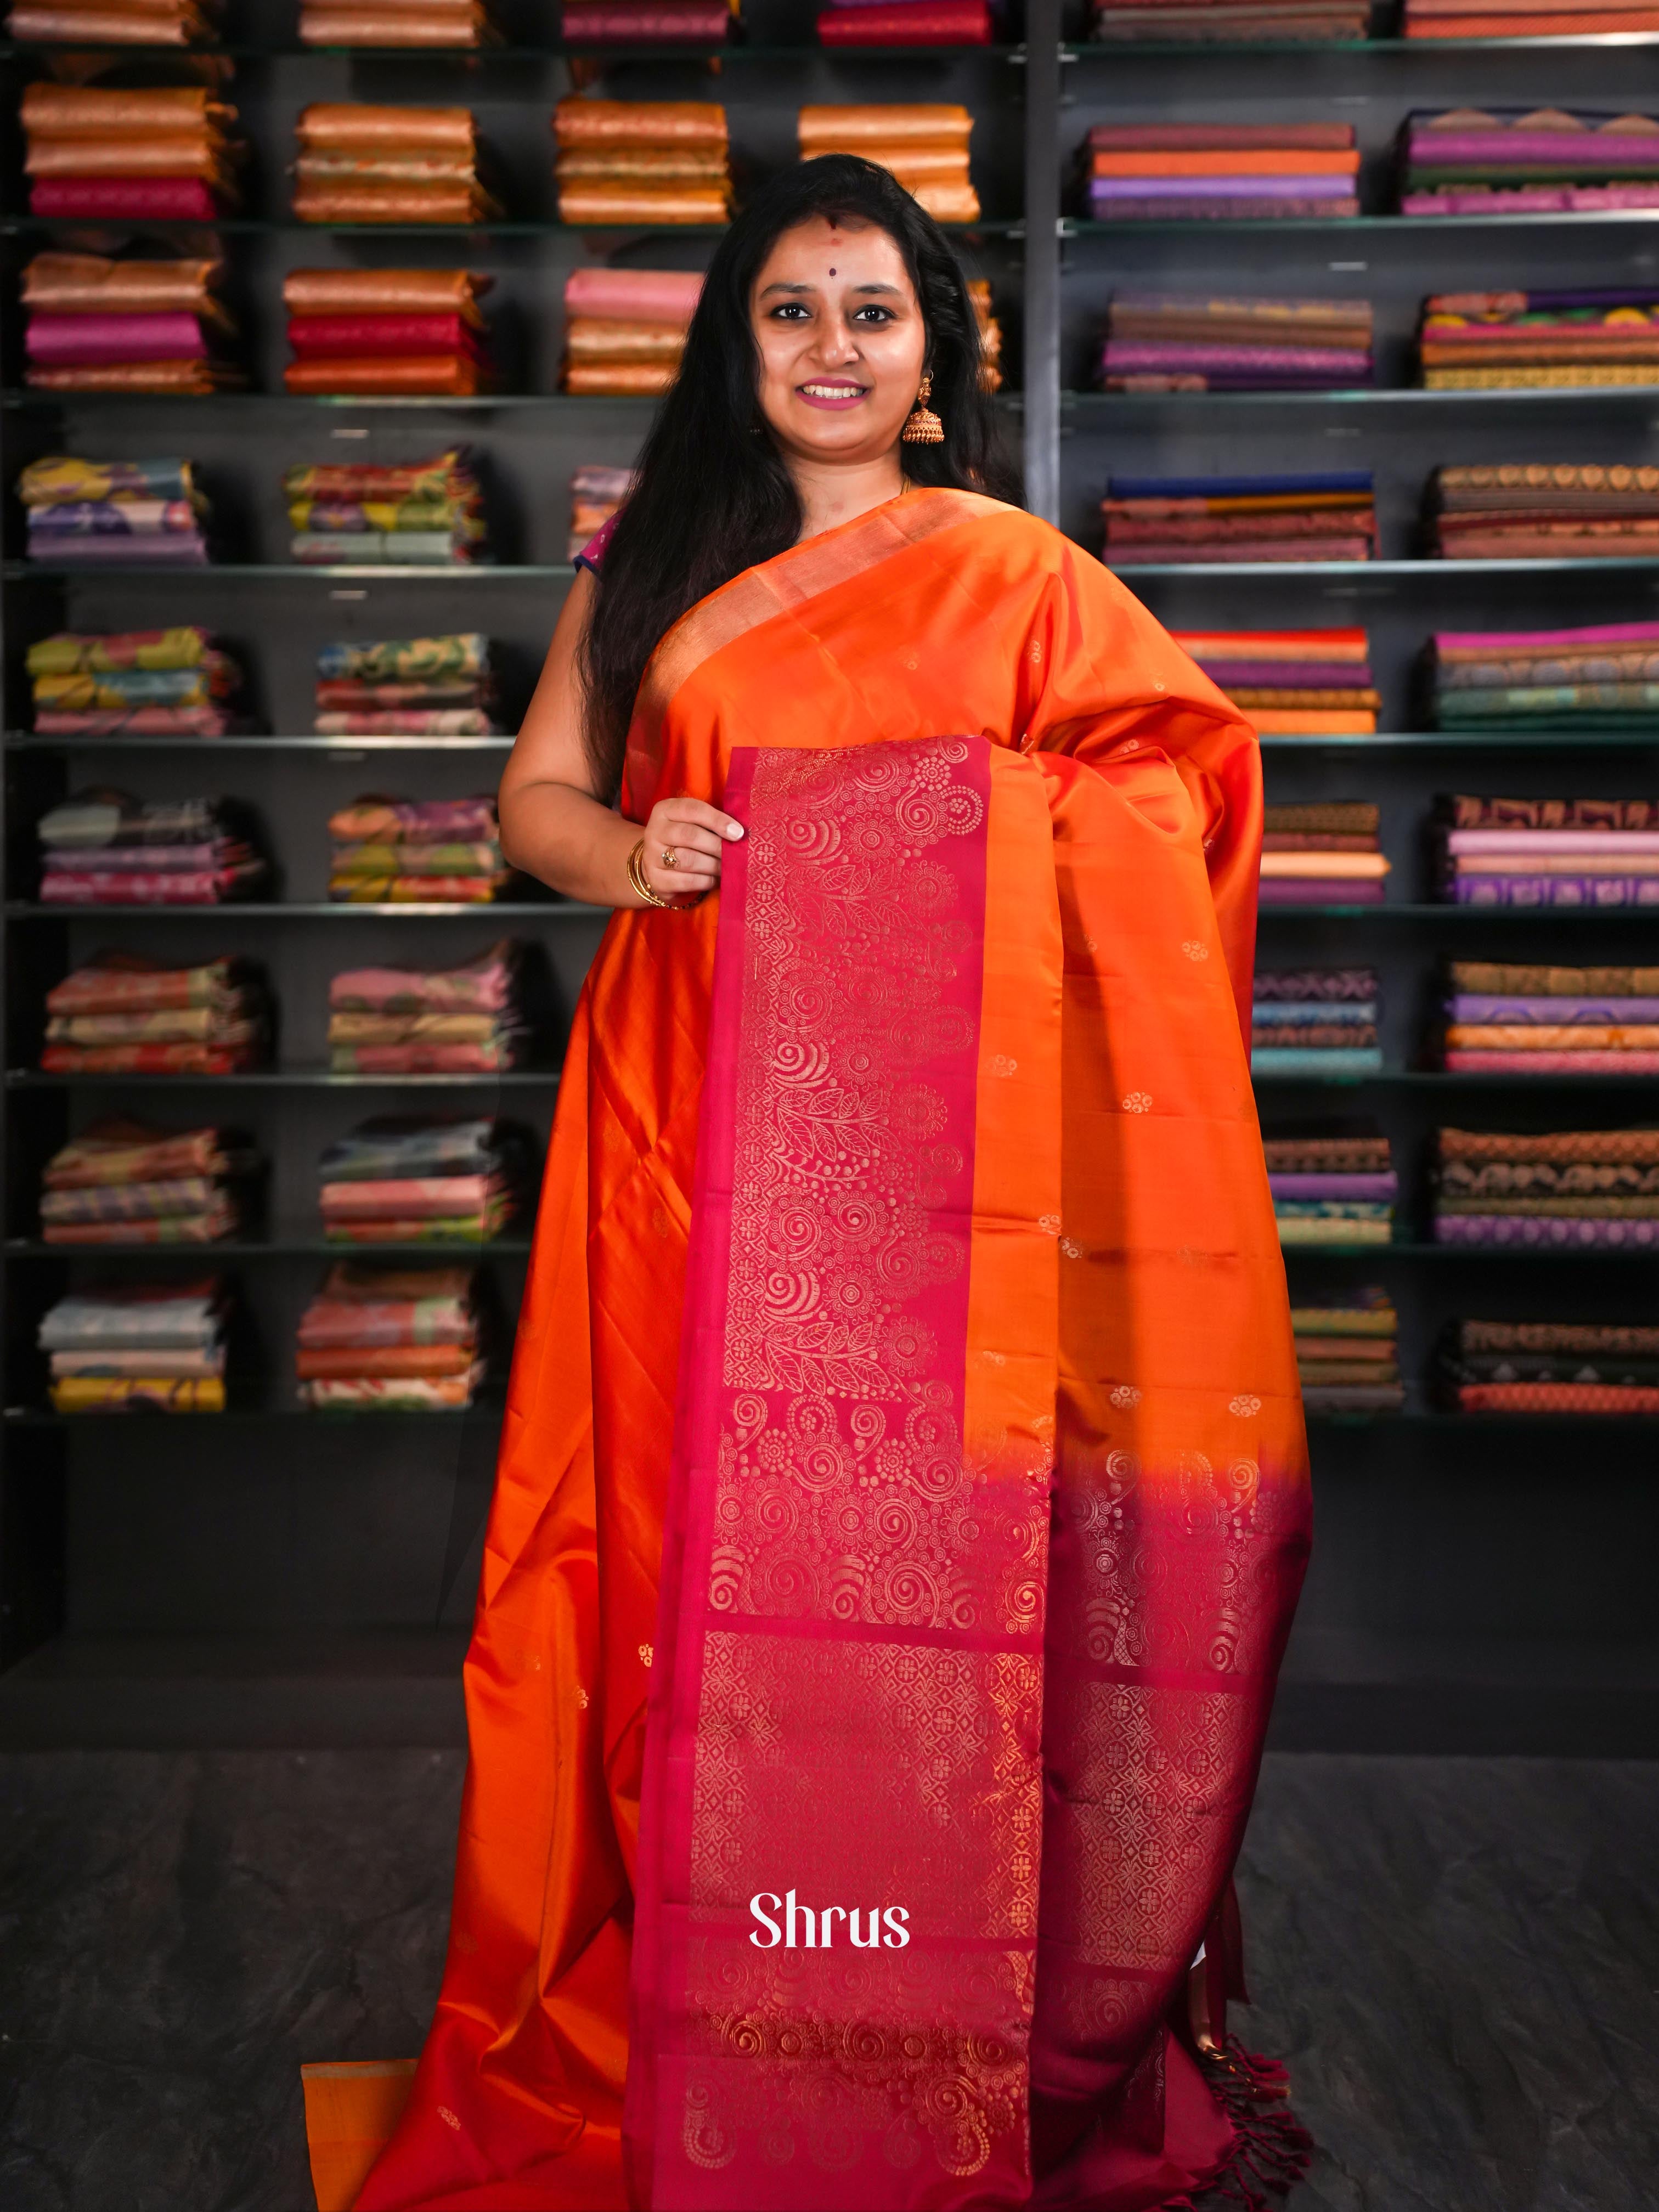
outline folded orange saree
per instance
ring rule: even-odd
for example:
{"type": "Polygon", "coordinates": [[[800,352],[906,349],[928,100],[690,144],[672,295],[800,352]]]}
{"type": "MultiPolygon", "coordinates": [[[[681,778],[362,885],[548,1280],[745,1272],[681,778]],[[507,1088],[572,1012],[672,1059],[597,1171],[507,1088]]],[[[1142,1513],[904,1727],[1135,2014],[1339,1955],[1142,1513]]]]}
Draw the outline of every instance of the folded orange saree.
{"type": "Polygon", "coordinates": [[[343,184],[316,185],[302,183],[295,187],[292,210],[297,221],[320,223],[469,226],[498,220],[501,212],[499,204],[477,185],[343,184]]]}
{"type": "Polygon", "coordinates": [[[562,379],[562,388],[573,394],[629,396],[654,395],[667,390],[678,372],[677,361],[655,363],[614,361],[581,364],[572,362],[566,366],[562,379]]]}
{"type": "Polygon", "coordinates": [[[23,270],[21,295],[25,307],[59,313],[191,313],[228,328],[230,318],[209,288],[222,280],[224,264],[213,259],[123,262],[88,254],[41,252],[33,256],[23,270]]]}
{"type": "Polygon", "coordinates": [[[867,104],[804,106],[799,112],[798,128],[803,157],[830,150],[858,149],[871,142],[891,149],[908,143],[949,143],[967,151],[974,118],[964,106],[871,103],[867,104]]]}
{"type": "Polygon", "coordinates": [[[495,284],[492,275],[453,269],[331,269],[290,270],[283,279],[283,304],[290,314],[374,313],[459,313],[478,328],[484,319],[477,302],[495,284]]]}
{"type": "Polygon", "coordinates": [[[561,146],[702,144],[723,149],[728,141],[725,109],[717,104],[684,101],[629,102],[576,96],[561,100],[553,110],[552,128],[561,146]]]}
{"type": "Polygon", "coordinates": [[[235,110],[213,100],[208,88],[198,87],[137,88],[80,87],[33,81],[24,88],[20,115],[26,133],[32,138],[43,136],[101,136],[113,132],[190,130],[198,126],[219,128],[236,122],[235,110]]]}
{"type": "Polygon", "coordinates": [[[559,221],[569,226],[593,225],[723,224],[729,219],[728,200],[725,190],[607,186],[593,182],[561,185],[558,195],[559,221]]]}
{"type": "Polygon", "coordinates": [[[476,122],[471,111],[464,107],[422,107],[360,103],[313,103],[300,111],[295,125],[301,147],[310,150],[385,149],[391,153],[418,150],[471,151],[476,143],[476,122]]]}
{"type": "Polygon", "coordinates": [[[676,791],[726,804],[747,826],[715,897],[689,912],[620,912],[609,925],[574,1020],[520,1331],[466,1680],[471,1746],[448,1960],[434,2021],[397,2132],[359,2186],[401,2081],[325,2066],[307,2087],[319,2203],[371,2212],[643,2207],[763,2212],[1076,2204],[1144,2212],[1219,2181],[1252,2204],[1263,2172],[1293,2179],[1305,2153],[1263,2067],[1213,2047],[1238,1972],[1229,1887],[1309,1538],[1305,1449],[1287,1302],[1246,1054],[1261,815],[1259,756],[1249,725],[1102,567],[1046,526],[981,496],[921,489],[743,573],[677,624],[648,667],[629,735],[621,805],[632,821],[676,791]]]}
{"type": "Polygon", "coordinates": [[[363,396],[476,396],[489,387],[488,368],[467,356],[449,354],[349,357],[310,356],[289,362],[283,371],[286,389],[295,394],[344,394],[363,396]]]}

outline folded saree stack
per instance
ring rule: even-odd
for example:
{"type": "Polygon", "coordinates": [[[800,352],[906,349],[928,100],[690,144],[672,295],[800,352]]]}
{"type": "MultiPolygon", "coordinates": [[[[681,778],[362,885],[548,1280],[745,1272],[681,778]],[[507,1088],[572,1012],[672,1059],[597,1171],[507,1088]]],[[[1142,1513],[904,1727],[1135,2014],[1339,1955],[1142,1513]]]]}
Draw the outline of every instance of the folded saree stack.
{"type": "Polygon", "coordinates": [[[487,902],[497,897],[512,878],[501,856],[495,797],[485,795],[460,800],[393,800],[377,797],[363,799],[330,815],[329,828],[333,844],[327,896],[333,901],[358,903],[487,902]]]}
{"type": "Polygon", "coordinates": [[[478,736],[496,733],[492,711],[495,700],[489,639],[478,632],[408,640],[330,643],[319,651],[313,728],[319,735],[478,736]]]}
{"type": "Polygon", "coordinates": [[[1101,369],[1102,385],[1108,391],[1184,391],[1322,390],[1369,386],[1374,381],[1373,313],[1370,302],[1124,291],[1110,297],[1101,369]]]}
{"type": "Polygon", "coordinates": [[[627,495],[635,471],[631,469],[595,465],[583,465],[574,472],[570,483],[571,509],[568,557],[574,562],[593,538],[613,519],[627,495]]]}
{"type": "Polygon", "coordinates": [[[503,209],[478,179],[479,148],[475,118],[465,107],[410,106],[356,103],[313,103],[300,110],[295,126],[299,146],[292,212],[305,222],[404,225],[470,225],[499,220],[503,209]]]}
{"type": "Polygon", "coordinates": [[[370,1263],[341,1261],[334,1263],[301,1319],[295,1366],[301,1401],[314,1409],[423,1411],[467,1407],[483,1373],[476,1278],[467,1267],[385,1269],[370,1263]]]}
{"type": "Polygon", "coordinates": [[[372,967],[342,971],[331,981],[328,1039],[331,1072],[337,1073],[424,1074],[496,1073],[519,1065],[531,1040],[531,1024],[525,1001],[525,947],[504,939],[460,967],[447,969],[372,967]]]}
{"type": "Polygon", "coordinates": [[[299,40],[307,46],[364,48],[470,49],[500,43],[501,37],[485,0],[301,0],[299,40]]]}
{"type": "Polygon", "coordinates": [[[725,43],[740,18],[738,0],[564,0],[561,9],[562,37],[567,47],[586,44],[607,46],[646,45],[703,48],[725,43]]]}
{"type": "Polygon", "coordinates": [[[1376,971],[1367,969],[1306,969],[1292,970],[1257,970],[1254,981],[1250,1071],[1256,1076],[1332,1080],[1355,1079],[1382,1073],[1382,1056],[1378,1041],[1379,984],[1376,971]]]}
{"type": "Polygon", "coordinates": [[[41,1235],[46,1243],[58,1246],[210,1243],[235,1234],[243,1224],[243,1188],[258,1162],[246,1137],[214,1126],[169,1132],[125,1116],[100,1120],[58,1151],[46,1165],[40,1203],[41,1235]]]}
{"type": "Polygon", "coordinates": [[[833,0],[817,15],[818,40],[825,46],[964,46],[990,45],[994,36],[992,7],[988,0],[833,0]]]}
{"type": "Polygon", "coordinates": [[[223,736],[241,726],[234,708],[243,679],[240,669],[203,628],[183,624],[169,630],[122,633],[58,633],[29,645],[25,660],[33,701],[33,728],[38,734],[60,736],[223,736]]]}
{"type": "Polygon", "coordinates": [[[1157,122],[1095,125],[1090,131],[1086,153],[1086,213],[1096,221],[1253,220],[1356,216],[1359,159],[1351,124],[1157,122]]]}
{"type": "Polygon", "coordinates": [[[285,387],[295,394],[473,397],[491,388],[495,380],[481,300],[494,283],[490,276],[458,269],[339,269],[290,270],[282,283],[289,343],[295,356],[284,371],[285,387]]]}
{"type": "Polygon", "coordinates": [[[65,975],[46,995],[47,1025],[40,1066],[51,1073],[222,1074],[257,1068],[268,1055],[271,1027],[270,999],[263,974],[252,963],[222,957],[188,968],[170,969],[145,955],[111,951],[65,975]]]}
{"type": "Polygon", "coordinates": [[[1450,963],[1443,1009],[1443,1063],[1448,1073],[1515,1075],[1659,1075],[1659,966],[1579,968],[1526,963],[1450,963]]]}
{"type": "Polygon", "coordinates": [[[1095,0],[1091,36],[1104,43],[1179,42],[1196,45],[1320,43],[1363,40],[1366,36],[1371,0],[1095,0]]]}
{"type": "Polygon", "coordinates": [[[99,461],[52,455],[27,465],[18,479],[16,491],[27,511],[27,554],[32,561],[61,568],[196,568],[208,563],[207,502],[194,483],[192,463],[185,459],[99,461]]]}
{"type": "Polygon", "coordinates": [[[1423,384],[1431,390],[1509,390],[1659,385],[1659,290],[1650,285],[1638,289],[1455,293],[1429,296],[1424,302],[1419,338],[1423,384]]]}
{"type": "Polygon", "coordinates": [[[981,217],[981,204],[969,177],[969,145],[974,119],[968,107],[952,104],[866,103],[803,106],[798,116],[799,148],[803,161],[833,153],[856,155],[889,170],[928,213],[942,223],[974,222],[981,217]]]}
{"type": "Polygon", "coordinates": [[[1440,729],[1552,725],[1571,731],[1638,730],[1650,726],[1659,712],[1659,623],[1647,622],[1556,630],[1435,634],[1430,642],[1432,721],[1440,729]]]}
{"type": "Polygon", "coordinates": [[[677,376],[687,332],[703,283],[698,272],[622,269],[580,269],[567,278],[562,296],[566,319],[565,350],[561,382],[566,392],[592,395],[655,395],[665,390],[677,376]]]}
{"type": "Polygon", "coordinates": [[[1659,9],[1648,0],[1406,0],[1401,21],[1404,37],[1413,40],[1497,40],[1579,37],[1659,31],[1659,9]]]}
{"type": "Polygon", "coordinates": [[[1455,904],[1484,906],[1659,908],[1659,801],[1650,799],[1502,799],[1459,794],[1439,799],[1434,829],[1441,896],[1455,904]]]}
{"type": "Polygon", "coordinates": [[[58,1301],[40,1321],[38,1340],[50,1363],[52,1405],[58,1413],[217,1413],[224,1411],[228,1299],[219,1277],[179,1282],[108,1284],[73,1291],[58,1301]]]}
{"type": "Polygon", "coordinates": [[[577,96],[559,100],[552,114],[559,219],[563,223],[580,226],[723,224],[730,218],[731,191],[726,112],[719,104],[686,101],[622,101],[577,96]]]}
{"type": "Polygon", "coordinates": [[[204,905],[252,896],[262,887],[270,872],[240,812],[221,799],[205,798],[139,801],[123,792],[102,788],[82,793],[50,809],[37,823],[42,864],[39,897],[45,903],[82,905],[204,905]]]}
{"type": "Polygon", "coordinates": [[[331,1145],[321,1157],[319,1201],[326,1239],[346,1243],[482,1243],[499,1236],[522,1207],[529,1158],[522,1133],[491,1118],[380,1117],[365,1122],[331,1145]]]}
{"type": "Polygon", "coordinates": [[[1659,1328],[1649,1323],[1517,1322],[1468,1320],[1454,1324],[1439,1351],[1437,1377],[1446,1401],[1457,1411],[1509,1414],[1659,1415],[1659,1328]]]}
{"type": "Polygon", "coordinates": [[[1659,1250],[1659,1128],[1604,1129],[1514,1134],[1442,1128],[1437,1134],[1433,1234],[1437,1243],[1497,1248],[1659,1250]]]}
{"type": "Polygon", "coordinates": [[[1391,864],[1379,848],[1379,808],[1371,802],[1322,802],[1268,805],[1265,810],[1259,900],[1262,905],[1327,904],[1382,904],[1391,864]]]}
{"type": "Polygon", "coordinates": [[[464,566],[488,559],[481,489],[466,449],[457,447],[422,462],[397,465],[377,463],[329,463],[294,465],[283,472],[283,483],[291,529],[290,557],[298,564],[464,566]]]}
{"type": "Polygon", "coordinates": [[[1640,113],[1499,107],[1412,112],[1401,127],[1401,211],[1412,215],[1603,213],[1659,206],[1659,118],[1640,113]]]}
{"type": "Polygon", "coordinates": [[[7,35],[15,42],[107,46],[187,46],[210,43],[220,34],[221,0],[15,0],[6,19],[7,35]]]}
{"type": "Polygon", "coordinates": [[[1438,467],[1429,484],[1433,552],[1449,559],[1529,559],[1651,557],[1659,553],[1659,468],[1620,464],[1560,465],[1535,463],[1438,467]]]}
{"type": "Polygon", "coordinates": [[[1287,1247],[1385,1245],[1391,1241],[1398,1186],[1387,1137],[1370,1123],[1351,1126],[1319,1124],[1301,1131],[1286,1128],[1263,1137],[1275,1216],[1282,1244],[1287,1247]]]}
{"type": "Polygon", "coordinates": [[[1260,477],[1111,477],[1102,510],[1106,520],[1106,560],[1114,568],[1150,563],[1352,562],[1374,557],[1376,533],[1373,480],[1370,471],[1260,477]]]}
{"type": "Polygon", "coordinates": [[[31,216],[91,222],[211,222],[240,204],[234,172],[246,149],[234,135],[237,112],[198,85],[125,89],[33,82],[25,88],[21,106],[31,216]]]}
{"type": "Polygon", "coordinates": [[[118,261],[94,254],[41,252],[27,264],[21,279],[27,383],[36,389],[62,392],[120,392],[205,394],[246,381],[240,369],[225,357],[225,347],[236,337],[235,325],[216,291],[224,268],[216,258],[118,261]]]}
{"type": "Polygon", "coordinates": [[[1398,1366],[1398,1316],[1385,1290],[1368,1286],[1325,1305],[1291,1309],[1291,1320],[1304,1407],[1310,1414],[1394,1413],[1402,1408],[1406,1396],[1398,1366]]]}
{"type": "Polygon", "coordinates": [[[1310,630],[1170,632],[1174,638],[1215,684],[1249,715],[1259,735],[1304,734],[1350,735],[1375,733],[1380,700],[1370,666],[1368,633],[1361,627],[1310,630]]]}

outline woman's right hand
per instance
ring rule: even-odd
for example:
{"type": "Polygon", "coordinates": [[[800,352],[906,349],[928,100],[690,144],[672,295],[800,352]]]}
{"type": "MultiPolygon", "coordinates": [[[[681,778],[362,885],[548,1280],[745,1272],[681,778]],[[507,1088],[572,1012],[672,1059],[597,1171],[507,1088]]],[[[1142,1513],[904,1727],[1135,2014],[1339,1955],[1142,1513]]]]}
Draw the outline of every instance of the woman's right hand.
{"type": "Polygon", "coordinates": [[[641,866],[646,881],[656,896],[683,906],[695,903],[719,884],[723,845],[744,835],[742,824],[714,805],[688,795],[658,800],[646,820],[641,866]]]}

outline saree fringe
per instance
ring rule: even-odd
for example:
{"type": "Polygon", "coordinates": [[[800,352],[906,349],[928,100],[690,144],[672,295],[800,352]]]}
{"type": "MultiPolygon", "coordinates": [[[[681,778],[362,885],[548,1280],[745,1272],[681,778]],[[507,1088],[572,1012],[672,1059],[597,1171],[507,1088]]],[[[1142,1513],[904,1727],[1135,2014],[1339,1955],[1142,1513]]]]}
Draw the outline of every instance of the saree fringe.
{"type": "Polygon", "coordinates": [[[1224,2047],[1201,2055],[1206,2083],[1234,2126],[1234,2142],[1225,2167],[1198,2197],[1185,2197],[1167,2200],[1158,2212],[1219,2212],[1223,2206],[1241,2207],[1241,2212],[1273,2212],[1270,2197],[1283,2199],[1305,2177],[1316,2144],[1310,2133],[1298,2122],[1288,2106],[1289,2078],[1284,2064],[1249,2051],[1237,2037],[1229,2035],[1224,2047]]]}

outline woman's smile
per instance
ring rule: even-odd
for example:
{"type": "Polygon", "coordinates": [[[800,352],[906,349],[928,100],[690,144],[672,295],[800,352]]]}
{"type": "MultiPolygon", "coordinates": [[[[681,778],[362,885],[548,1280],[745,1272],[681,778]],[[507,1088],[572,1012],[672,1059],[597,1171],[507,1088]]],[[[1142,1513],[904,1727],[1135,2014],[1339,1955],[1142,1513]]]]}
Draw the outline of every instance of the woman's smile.
{"type": "Polygon", "coordinates": [[[797,395],[814,407],[844,410],[859,404],[867,398],[872,387],[844,380],[819,379],[796,386],[797,395]]]}

